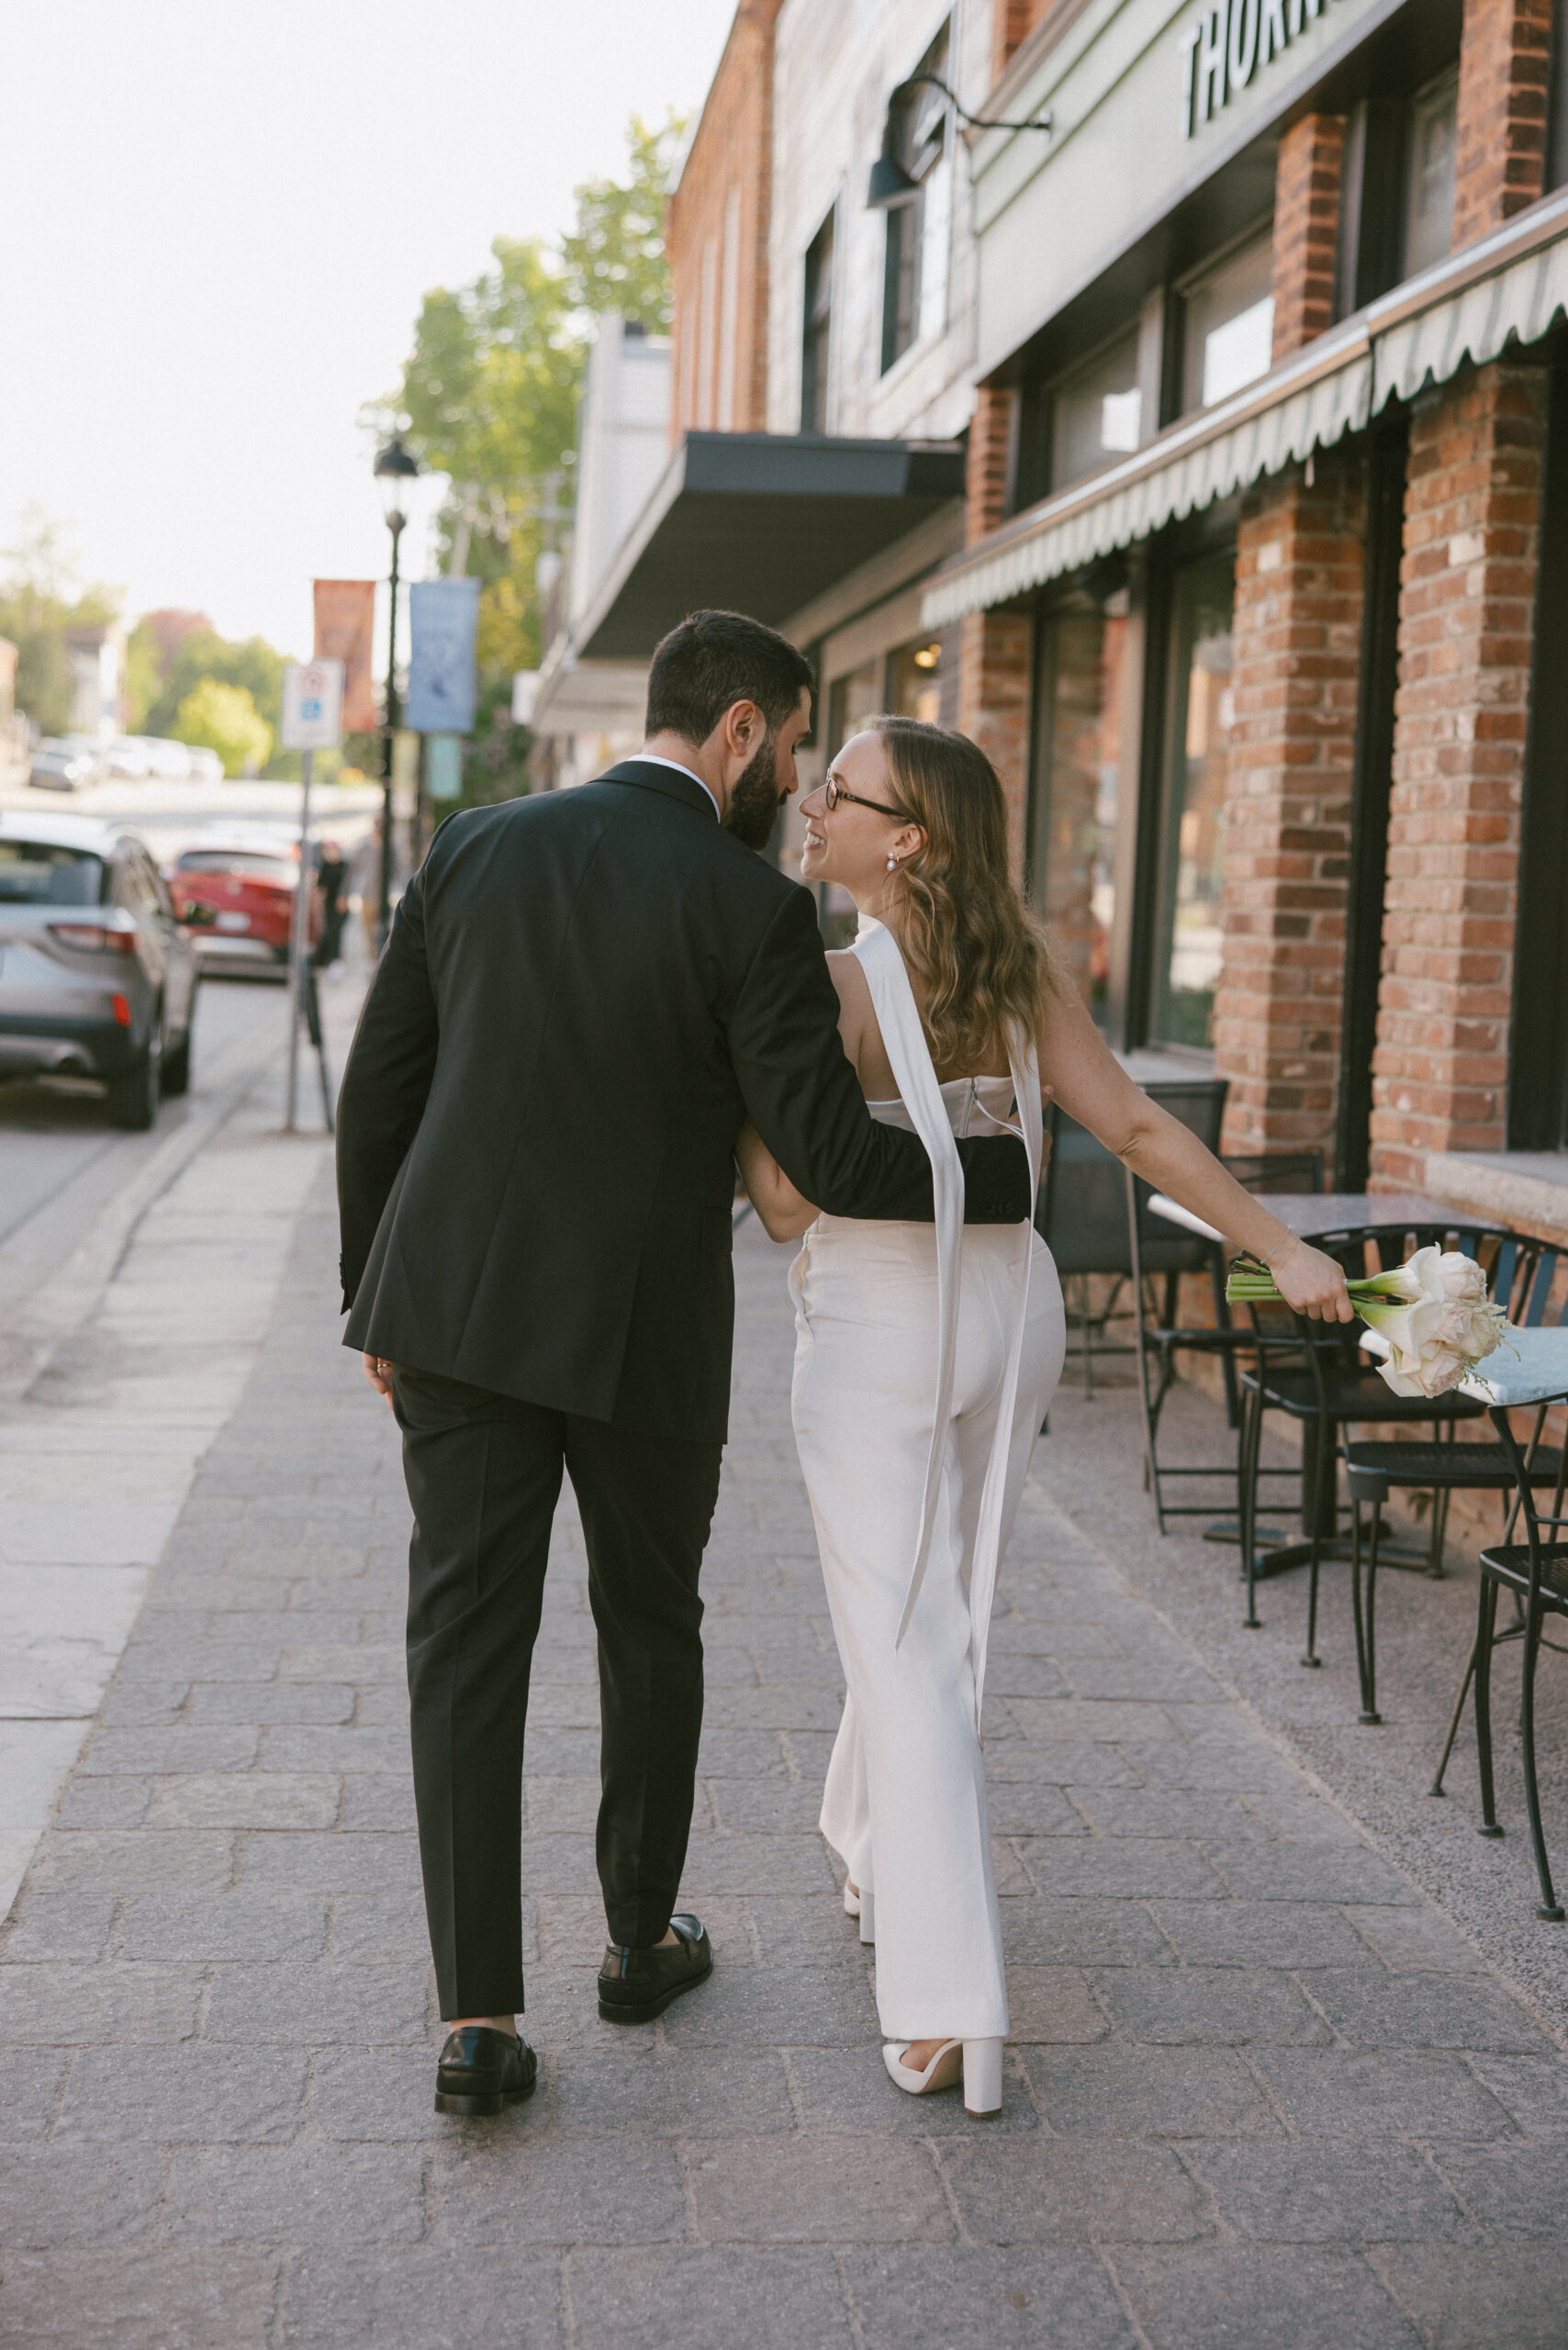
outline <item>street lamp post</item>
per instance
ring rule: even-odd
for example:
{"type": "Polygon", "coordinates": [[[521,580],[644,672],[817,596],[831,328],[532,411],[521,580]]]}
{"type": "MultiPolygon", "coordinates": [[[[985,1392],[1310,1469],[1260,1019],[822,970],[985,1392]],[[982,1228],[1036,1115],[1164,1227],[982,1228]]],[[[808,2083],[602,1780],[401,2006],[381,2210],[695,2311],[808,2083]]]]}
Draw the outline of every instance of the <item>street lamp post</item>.
{"type": "Polygon", "coordinates": [[[386,518],[391,539],[389,618],[383,761],[383,817],[377,908],[377,946],[384,948],[389,931],[394,867],[394,748],[400,713],[396,678],[400,538],[408,519],[402,509],[407,483],[420,472],[419,461],[405,448],[400,434],[395,436],[375,459],[374,473],[383,498],[386,518]]]}

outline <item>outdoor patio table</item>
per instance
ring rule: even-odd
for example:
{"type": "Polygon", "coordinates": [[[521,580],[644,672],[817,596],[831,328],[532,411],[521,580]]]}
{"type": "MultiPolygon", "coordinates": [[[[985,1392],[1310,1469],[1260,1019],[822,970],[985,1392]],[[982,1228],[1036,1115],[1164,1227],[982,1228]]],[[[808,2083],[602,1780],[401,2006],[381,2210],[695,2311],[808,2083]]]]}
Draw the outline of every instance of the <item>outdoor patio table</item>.
{"type": "MultiPolygon", "coordinates": [[[[1294,1234],[1308,1241],[1408,1227],[1443,1227],[1492,1237],[1506,1229],[1492,1223],[1481,1223],[1452,1204],[1418,1193],[1327,1193],[1317,1194],[1270,1193],[1265,1203],[1294,1234]]],[[[1258,1555],[1255,1572],[1260,1578],[1284,1572],[1308,1560],[1317,1511],[1333,1512],[1327,1530],[1332,1540],[1338,1524],[1337,1497],[1331,1488],[1325,1492],[1331,1463],[1319,1464],[1312,1427],[1304,1427],[1300,1518],[1304,1540],[1287,1545],[1271,1544],[1258,1555]]],[[[1223,1246],[1226,1236],[1166,1195],[1153,1192],[1148,1203],[1151,1214],[1223,1246]]],[[[1220,1518],[1205,1536],[1228,1542],[1238,1539],[1237,1521],[1220,1518]]],[[[1392,1546],[1383,1554],[1393,1565],[1424,1565],[1424,1558],[1392,1546]]]]}

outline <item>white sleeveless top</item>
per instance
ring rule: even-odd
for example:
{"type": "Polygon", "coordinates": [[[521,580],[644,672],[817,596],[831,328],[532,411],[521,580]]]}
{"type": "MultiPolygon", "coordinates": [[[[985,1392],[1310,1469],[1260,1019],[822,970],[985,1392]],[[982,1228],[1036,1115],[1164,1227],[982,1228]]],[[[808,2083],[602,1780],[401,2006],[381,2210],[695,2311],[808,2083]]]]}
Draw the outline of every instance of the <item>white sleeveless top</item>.
{"type": "MultiPolygon", "coordinates": [[[[863,932],[853,949],[861,964],[902,1101],[868,1105],[883,1123],[905,1125],[923,1140],[932,1162],[937,1251],[938,1369],[924,1500],[917,1544],[895,1641],[898,1648],[913,1613],[926,1568],[950,1423],[964,1223],[964,1176],[953,1136],[968,1131],[974,1111],[1000,1125],[1015,1100],[1029,1165],[1032,1199],[1039,1185],[1043,1150],[1041,1096],[1035,1042],[1016,1023],[1007,1026],[1011,1077],[952,1080],[939,1086],[902,953],[890,932],[879,926],[863,932]]],[[[1009,1453],[1026,1318],[1034,1234],[1032,1219],[1019,1225],[1017,1312],[992,1448],[983,1486],[970,1576],[971,1654],[978,1732],[990,1618],[998,1567],[1009,1453]]]]}

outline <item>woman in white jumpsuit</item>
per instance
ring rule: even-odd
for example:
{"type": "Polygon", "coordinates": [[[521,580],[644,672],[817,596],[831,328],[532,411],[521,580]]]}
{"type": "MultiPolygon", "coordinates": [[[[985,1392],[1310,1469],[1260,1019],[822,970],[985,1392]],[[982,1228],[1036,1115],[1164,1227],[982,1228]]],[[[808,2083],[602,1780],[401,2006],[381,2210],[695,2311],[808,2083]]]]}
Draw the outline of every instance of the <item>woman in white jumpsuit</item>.
{"type": "Polygon", "coordinates": [[[933,1159],[935,1222],[905,1225],[815,1214],[750,1127],[736,1148],[758,1216],[775,1238],[805,1235],[790,1278],[798,1313],[793,1417],[848,1695],[824,1789],[821,1829],[846,1863],[846,1902],[877,1948],[877,1998],[890,2078],[914,2094],[963,2082],[966,2106],[977,2114],[999,2111],[1008,2013],[980,1729],[991,1597],[1036,1433],[1063,1364],[1064,1316],[1055,1266],[1032,1226],[964,1226],[962,1171],[952,1136],[1009,1125],[1024,1138],[1036,1185],[1041,1172],[1041,1081],[1131,1166],[1271,1265],[1282,1289],[1301,1310],[1350,1317],[1341,1273],[1238,1186],[1193,1136],[1133,1086],[1051,963],[1043,935],[1008,880],[1005,800],[995,771],[968,739],[904,719],[881,719],[842,748],[823,788],[806,798],[805,878],[840,881],[860,907],[862,933],[853,951],[828,958],[841,999],[841,1032],[874,1116],[920,1134],[933,1159]]]}

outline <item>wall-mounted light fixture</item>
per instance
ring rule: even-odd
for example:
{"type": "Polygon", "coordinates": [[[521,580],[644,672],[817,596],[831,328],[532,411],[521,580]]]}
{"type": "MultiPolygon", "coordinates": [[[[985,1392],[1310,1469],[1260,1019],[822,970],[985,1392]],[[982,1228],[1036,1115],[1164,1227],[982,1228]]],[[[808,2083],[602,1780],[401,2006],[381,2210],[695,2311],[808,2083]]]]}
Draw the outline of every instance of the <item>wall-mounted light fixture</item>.
{"type": "Polygon", "coordinates": [[[961,121],[971,127],[1040,130],[1050,136],[1053,129],[1053,115],[1049,112],[1024,123],[973,117],[961,107],[948,85],[937,76],[921,73],[896,85],[889,95],[880,154],[871,169],[866,198],[867,209],[890,209],[913,199],[919,187],[898,159],[899,128],[896,112],[902,98],[920,85],[931,85],[942,92],[961,121]]]}

